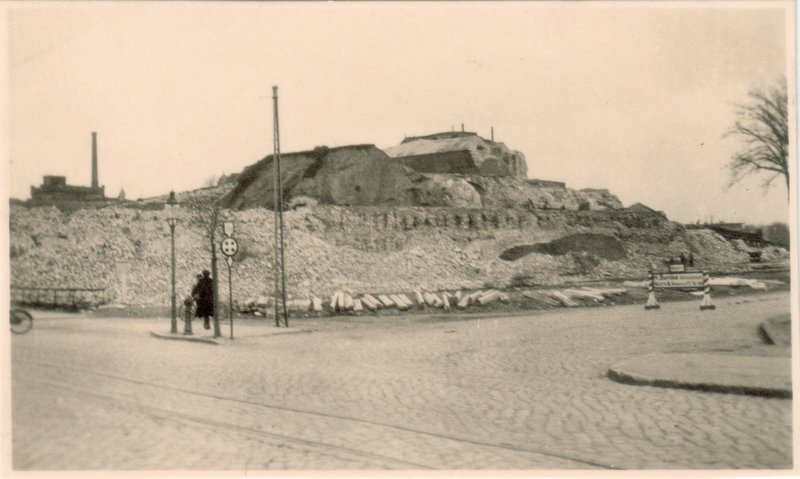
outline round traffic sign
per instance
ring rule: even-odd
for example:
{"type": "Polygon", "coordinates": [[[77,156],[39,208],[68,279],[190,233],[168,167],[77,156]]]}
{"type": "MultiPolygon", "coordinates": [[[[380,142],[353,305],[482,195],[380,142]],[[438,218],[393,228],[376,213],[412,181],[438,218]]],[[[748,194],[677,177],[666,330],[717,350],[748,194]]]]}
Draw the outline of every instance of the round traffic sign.
{"type": "Polygon", "coordinates": [[[230,257],[234,256],[238,251],[238,244],[234,239],[230,237],[225,237],[222,241],[220,245],[222,253],[227,256],[230,257]]]}

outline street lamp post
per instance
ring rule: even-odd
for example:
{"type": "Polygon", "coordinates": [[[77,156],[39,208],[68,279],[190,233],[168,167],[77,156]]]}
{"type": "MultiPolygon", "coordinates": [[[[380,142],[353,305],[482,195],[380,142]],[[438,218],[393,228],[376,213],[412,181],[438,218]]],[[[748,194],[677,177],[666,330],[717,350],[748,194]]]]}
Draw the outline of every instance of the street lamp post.
{"type": "Polygon", "coordinates": [[[169,197],[166,204],[167,208],[167,222],[170,228],[171,238],[171,332],[173,334],[177,334],[177,322],[176,299],[175,285],[176,281],[175,268],[176,264],[175,257],[175,227],[177,222],[176,213],[177,200],[176,200],[174,191],[170,191],[169,197]]]}

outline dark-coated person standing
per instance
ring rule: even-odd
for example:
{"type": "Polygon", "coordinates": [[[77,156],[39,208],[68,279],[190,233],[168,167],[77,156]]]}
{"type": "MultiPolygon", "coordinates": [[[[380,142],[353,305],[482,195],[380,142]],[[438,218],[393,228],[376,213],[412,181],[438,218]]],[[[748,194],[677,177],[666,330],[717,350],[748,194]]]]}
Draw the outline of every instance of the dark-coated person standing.
{"type": "Polygon", "coordinates": [[[197,308],[195,316],[199,318],[202,317],[204,320],[204,329],[210,329],[209,317],[214,315],[213,290],[213,283],[208,270],[204,270],[202,273],[202,277],[198,282],[194,290],[196,294],[197,308]]]}

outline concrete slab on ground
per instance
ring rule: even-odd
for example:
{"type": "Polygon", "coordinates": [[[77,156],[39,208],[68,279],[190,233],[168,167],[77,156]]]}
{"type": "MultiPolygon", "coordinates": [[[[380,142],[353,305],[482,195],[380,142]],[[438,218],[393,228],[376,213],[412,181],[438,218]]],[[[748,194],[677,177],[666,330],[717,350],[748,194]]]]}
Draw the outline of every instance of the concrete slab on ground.
{"type": "Polygon", "coordinates": [[[754,395],[772,397],[791,398],[791,362],[789,356],[758,356],[710,352],[708,353],[665,353],[653,354],[632,359],[613,365],[608,371],[608,377],[621,383],[688,389],[696,389],[705,391],[754,395]]]}

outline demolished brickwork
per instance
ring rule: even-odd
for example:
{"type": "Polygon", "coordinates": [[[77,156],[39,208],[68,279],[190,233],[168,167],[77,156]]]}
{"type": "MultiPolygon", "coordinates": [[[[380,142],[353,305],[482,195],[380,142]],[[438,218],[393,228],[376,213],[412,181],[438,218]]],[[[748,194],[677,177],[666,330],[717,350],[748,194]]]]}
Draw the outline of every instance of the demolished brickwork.
{"type": "Polygon", "coordinates": [[[523,152],[510,149],[503,143],[485,139],[472,132],[445,132],[426,136],[405,138],[401,144],[384,150],[389,156],[404,164],[412,164],[414,168],[421,172],[460,174],[478,174],[485,176],[518,177],[525,178],[529,169],[523,152]],[[472,160],[468,166],[463,160],[464,152],[472,160]],[[427,162],[418,161],[419,157],[425,157],[427,162]],[[435,171],[431,169],[431,164],[437,164],[435,171]]]}
{"type": "MultiPolygon", "coordinates": [[[[643,277],[652,264],[684,250],[694,252],[698,267],[730,271],[747,266],[748,257],[710,230],[689,231],[659,215],[638,214],[622,210],[592,211],[465,208],[355,207],[315,206],[289,211],[285,214],[287,285],[292,298],[329,295],[338,289],[349,292],[409,292],[421,287],[433,290],[510,286],[520,276],[529,284],[552,285],[574,280],[643,277]],[[534,252],[509,262],[500,255],[513,246],[550,242],[573,234],[601,234],[618,242],[624,255],[613,261],[578,249],[557,255],[534,252]]],[[[68,216],[54,208],[11,207],[11,276],[13,285],[43,287],[68,284],[72,287],[106,288],[109,302],[120,298],[120,262],[128,262],[128,299],[135,304],[170,304],[170,238],[165,212],[119,206],[80,210],[68,216]]],[[[272,263],[273,212],[262,207],[224,213],[234,218],[240,250],[233,267],[234,299],[241,300],[272,292],[272,263]]],[[[188,294],[196,274],[209,267],[209,254],[199,226],[191,223],[186,211],[182,211],[176,231],[178,295],[188,294]]],[[[223,258],[219,260],[221,298],[227,298],[227,278],[223,258]]]]}

